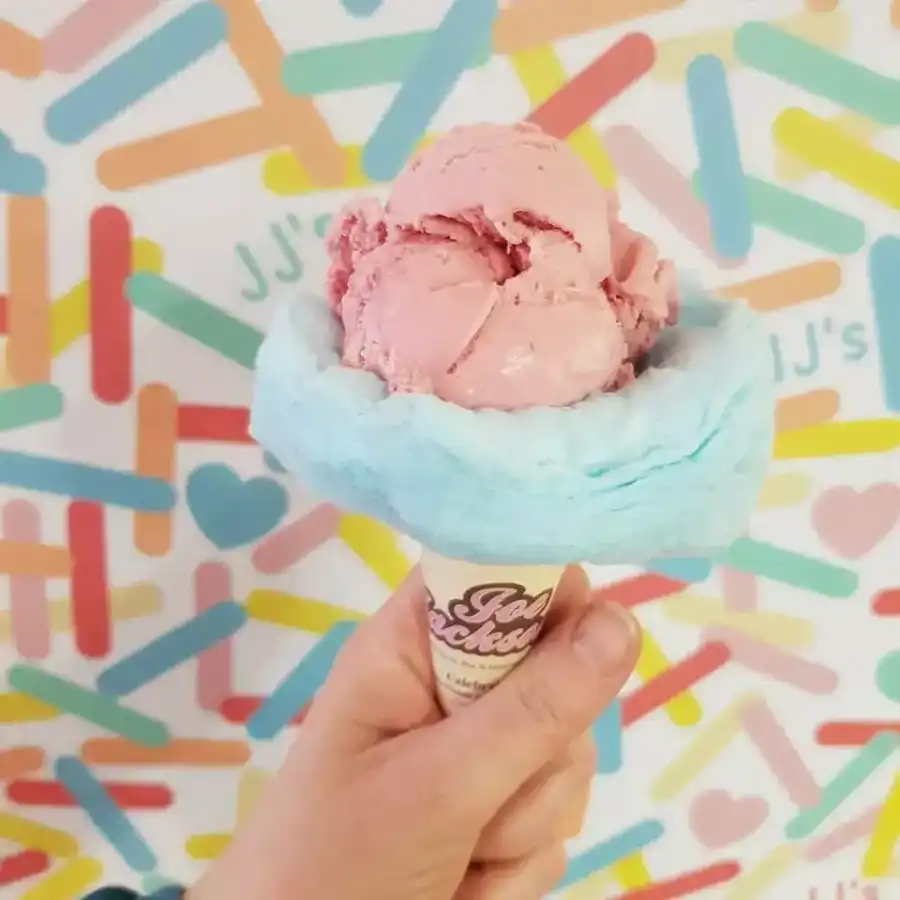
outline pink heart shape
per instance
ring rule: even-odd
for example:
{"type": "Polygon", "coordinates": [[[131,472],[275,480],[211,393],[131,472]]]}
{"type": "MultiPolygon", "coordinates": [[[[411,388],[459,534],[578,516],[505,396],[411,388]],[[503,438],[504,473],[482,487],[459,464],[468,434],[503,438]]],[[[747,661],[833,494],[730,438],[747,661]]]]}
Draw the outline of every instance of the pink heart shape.
{"type": "Polygon", "coordinates": [[[849,486],[835,487],[825,491],[817,498],[812,507],[812,523],[818,535],[827,546],[842,557],[849,559],[857,559],[874,549],[891,531],[900,519],[900,487],[890,483],[878,483],[861,492],[849,486]]]}
{"type": "Polygon", "coordinates": [[[710,790],[697,795],[691,803],[688,816],[690,826],[697,840],[708,849],[715,850],[723,848],[750,836],[760,828],[768,816],[769,808],[765,799],[758,796],[734,797],[723,790],[710,790]]]}

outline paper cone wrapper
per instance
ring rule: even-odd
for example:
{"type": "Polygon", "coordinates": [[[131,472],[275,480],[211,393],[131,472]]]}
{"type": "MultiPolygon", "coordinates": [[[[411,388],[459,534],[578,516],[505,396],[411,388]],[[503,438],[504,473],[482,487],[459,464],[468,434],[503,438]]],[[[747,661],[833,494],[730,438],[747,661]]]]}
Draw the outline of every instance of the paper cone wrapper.
{"type": "Polygon", "coordinates": [[[538,639],[564,566],[527,566],[481,565],[448,558],[422,547],[421,567],[426,589],[432,656],[439,702],[446,713],[472,701],[495,686],[523,660],[538,639]]]}

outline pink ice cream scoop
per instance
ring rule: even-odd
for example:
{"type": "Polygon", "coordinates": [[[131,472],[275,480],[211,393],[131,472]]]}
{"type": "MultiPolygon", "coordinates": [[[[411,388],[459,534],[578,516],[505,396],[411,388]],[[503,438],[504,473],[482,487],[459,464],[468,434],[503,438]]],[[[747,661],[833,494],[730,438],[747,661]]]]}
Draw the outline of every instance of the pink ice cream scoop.
{"type": "Polygon", "coordinates": [[[455,129],[420,152],[397,178],[384,209],[375,198],[351,203],[338,215],[327,241],[331,262],[327,287],[328,298],[343,324],[343,364],[378,373],[392,391],[426,392],[463,407],[508,409],[572,404],[596,392],[617,390],[631,381],[662,326],[675,320],[676,306],[675,273],[671,262],[659,260],[654,244],[619,221],[617,199],[596,182],[586,165],[563,143],[528,125],[480,125],[455,129]]]}

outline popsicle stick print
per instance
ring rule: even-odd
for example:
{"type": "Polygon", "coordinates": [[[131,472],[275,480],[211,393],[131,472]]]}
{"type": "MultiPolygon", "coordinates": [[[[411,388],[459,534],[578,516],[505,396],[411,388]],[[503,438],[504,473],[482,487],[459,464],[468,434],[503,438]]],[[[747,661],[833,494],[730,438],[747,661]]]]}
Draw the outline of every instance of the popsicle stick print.
{"type": "MultiPolygon", "coordinates": [[[[532,105],[537,106],[549,98],[565,84],[567,74],[552,44],[517,51],[511,54],[510,61],[532,105]]],[[[600,184],[610,188],[616,184],[616,173],[611,160],[603,143],[589,122],[579,126],[568,136],[567,143],[584,161],[600,184]]]]}
{"type": "Polygon", "coordinates": [[[821,800],[819,787],[795,746],[765,700],[760,697],[745,703],[739,710],[740,721],[744,730],[792,801],[800,808],[817,804],[821,800]]]}
{"type": "MultiPolygon", "coordinates": [[[[141,475],[173,483],[176,476],[177,398],[173,390],[165,384],[148,384],[140,388],[137,398],[135,436],[135,471],[141,475]]],[[[162,556],[169,552],[172,544],[173,519],[170,512],[142,512],[135,512],[133,529],[135,547],[148,556],[162,556]]]]}
{"type": "Polygon", "coordinates": [[[794,866],[800,857],[800,850],[797,845],[789,843],[776,846],[753,867],[744,871],[724,896],[724,900],[756,900],[761,897],[783,876],[794,866]]]}
{"type": "Polygon", "coordinates": [[[78,900],[84,892],[95,885],[103,875],[103,865],[99,860],[89,857],[76,857],[55,868],[46,876],[21,895],[19,900],[78,900]]]}
{"type": "Polygon", "coordinates": [[[720,572],[723,605],[729,609],[738,612],[753,611],[757,606],[758,584],[755,574],[736,571],[727,566],[722,566],[720,572]]]}
{"type": "Polygon", "coordinates": [[[9,384],[0,385],[3,389],[0,393],[0,431],[4,432],[26,427],[35,424],[54,420],[62,417],[64,406],[64,397],[58,388],[50,384],[36,383],[19,387],[10,380],[9,384]]]}
{"type": "Polygon", "coordinates": [[[814,623],[785,614],[760,611],[739,611],[728,608],[719,600],[686,592],[667,599],[662,606],[663,613],[669,618],[682,623],[704,627],[723,626],[774,646],[790,648],[798,648],[810,645],[815,639],[814,623]]]}
{"type": "Polygon", "coordinates": [[[832,422],[777,434],[773,446],[773,457],[777,459],[810,459],[849,455],[861,455],[875,453],[886,453],[900,447],[900,419],[867,419],[832,422]]]}
{"type": "Polygon", "coordinates": [[[91,765],[162,767],[167,766],[226,767],[240,767],[250,760],[250,749],[246,742],[237,740],[220,740],[208,738],[174,738],[163,745],[151,746],[122,738],[94,738],[84,742],[79,753],[80,759],[91,765]]]}
{"type": "Polygon", "coordinates": [[[102,402],[113,404],[124,402],[132,393],[132,308],[125,295],[125,285],[132,272],[132,249],[131,222],[123,211],[113,206],[105,206],[94,210],[91,214],[89,228],[89,299],[91,383],[94,396],[102,402]]]}
{"type": "Polygon", "coordinates": [[[769,476],[764,482],[757,500],[757,509],[783,508],[800,504],[810,495],[812,480],[807,474],[800,472],[786,472],[777,475],[769,476]]]}
{"type": "Polygon", "coordinates": [[[0,859],[0,887],[11,885],[45,872],[51,865],[51,860],[49,856],[41,851],[31,850],[23,850],[0,859]]]}
{"type": "MultiPolygon", "coordinates": [[[[50,653],[52,636],[45,578],[39,574],[15,574],[10,576],[8,584],[10,629],[15,650],[23,659],[43,659],[50,653]]],[[[2,508],[2,522],[4,538],[23,543],[39,543],[41,536],[40,513],[35,505],[24,499],[10,500],[2,508]]]]}
{"type": "Polygon", "coordinates": [[[6,71],[15,78],[32,79],[39,75],[43,67],[41,39],[19,28],[6,20],[0,20],[0,71],[6,71]]]}
{"type": "MultiPolygon", "coordinates": [[[[651,73],[654,78],[667,83],[683,83],[686,68],[697,55],[710,54],[718,56],[729,71],[739,68],[744,64],[735,56],[734,37],[734,28],[723,28],[703,31],[662,40],[657,42],[657,61],[651,73]]],[[[846,12],[839,9],[830,14],[811,14],[806,12],[774,20],[773,25],[808,42],[836,52],[844,47],[850,35],[850,20],[846,12]]]]}
{"type": "Polygon", "coordinates": [[[759,312],[770,312],[790,307],[833,294],[840,288],[842,281],[842,271],[839,264],[832,260],[822,260],[785,269],[760,277],[720,287],[714,291],[717,296],[724,299],[740,299],[759,312]]]}
{"type": "Polygon", "coordinates": [[[834,389],[819,389],[779,399],[777,403],[775,413],[775,426],[777,431],[787,431],[828,422],[837,416],[840,406],[840,397],[834,389]]]}
{"type": "Polygon", "coordinates": [[[852,793],[893,755],[900,745],[900,734],[885,732],[874,737],[851,758],[822,789],[820,801],[817,805],[802,809],[785,827],[785,836],[790,840],[796,840],[808,837],[818,829],[829,816],[833,814],[852,793]]]}
{"type": "Polygon", "coordinates": [[[737,698],[719,712],[705,719],[701,725],[693,731],[691,739],[681,752],[674,757],[654,779],[651,788],[651,797],[654,802],[664,802],[673,799],[692,783],[730,744],[741,733],[740,709],[757,697],[751,694],[737,698]]]}
{"type": "Polygon", "coordinates": [[[177,409],[177,439],[181,442],[205,442],[246,444],[255,442],[249,433],[249,411],[248,407],[226,406],[190,405],[181,404],[177,409]]]}
{"type": "MultiPolygon", "coordinates": [[[[245,725],[252,719],[267,700],[266,696],[245,694],[236,694],[222,700],[219,711],[224,720],[233,724],[241,724],[245,725]]],[[[307,703],[288,720],[287,725],[295,726],[302,724],[312,703],[307,703]]]]}
{"type": "Polygon", "coordinates": [[[866,744],[880,733],[892,732],[900,735],[900,718],[895,720],[845,721],[834,721],[822,723],[816,730],[816,740],[818,744],[825,746],[852,747],[860,747],[866,744]]]}
{"type": "Polygon", "coordinates": [[[810,862],[820,862],[844,850],[867,837],[871,834],[879,815],[880,807],[876,806],[868,809],[837,826],[832,830],[806,843],[803,849],[803,858],[810,862]]]}
{"type": "Polygon", "coordinates": [[[606,708],[595,722],[592,728],[592,733],[597,750],[597,774],[609,774],[618,771],[622,765],[622,740],[621,703],[619,698],[615,698],[606,708]]]}
{"type": "Polygon", "coordinates": [[[595,114],[648,72],[655,62],[655,44],[647,34],[633,33],[621,38],[576,75],[569,79],[529,114],[527,121],[538,126],[544,131],[560,139],[565,139],[581,126],[590,121],[595,114]]]}
{"type": "Polygon", "coordinates": [[[207,861],[215,859],[222,854],[231,841],[232,835],[228,833],[206,833],[191,835],[185,843],[185,852],[191,859],[199,861],[207,861]]]}
{"type": "Polygon", "coordinates": [[[308,598],[299,597],[279,591],[258,589],[250,592],[245,602],[247,616],[255,620],[321,635],[340,622],[364,620],[365,615],[357,611],[308,598]]]}
{"type": "Polygon", "coordinates": [[[162,0],[87,0],[44,34],[42,41],[44,66],[50,71],[65,74],[72,74],[87,64],[118,38],[126,33],[164,1],[162,0]]]}
{"type": "Polygon", "coordinates": [[[85,501],[75,501],[69,505],[67,519],[67,536],[72,559],[72,568],[70,581],[72,625],[75,645],[79,652],[87,658],[102,658],[110,653],[112,633],[109,611],[109,593],[107,581],[106,540],[104,507],[99,504],[85,501]]]}
{"type": "MultiPolygon", "coordinates": [[[[207,711],[217,711],[222,701],[231,694],[233,654],[233,642],[229,639],[224,639],[200,653],[197,658],[196,677],[197,702],[200,708],[207,711]]],[[[201,616],[217,605],[228,601],[232,598],[231,572],[228,566],[222,563],[208,562],[198,566],[194,573],[194,608],[197,616],[201,616]]]]}
{"type": "Polygon", "coordinates": [[[40,822],[9,812],[0,811],[0,838],[27,848],[37,850],[56,858],[74,856],[78,851],[80,845],[74,836],[63,831],[40,822]]]}
{"type": "Polygon", "coordinates": [[[42,748],[33,746],[19,746],[0,751],[0,781],[12,781],[38,772],[44,764],[46,754],[42,748]]]}
{"type": "Polygon", "coordinates": [[[872,612],[876,615],[881,616],[900,616],[900,588],[893,588],[878,592],[873,597],[871,603],[872,612]]]}
{"type": "Polygon", "coordinates": [[[337,535],[390,589],[396,589],[403,581],[411,569],[409,561],[399,548],[396,534],[379,522],[364,516],[352,514],[343,514],[338,522],[337,535]]]}
{"type": "Polygon", "coordinates": [[[331,504],[319,504],[313,510],[263,538],[253,550],[251,560],[255,569],[266,574],[275,574],[285,571],[310,554],[336,535],[341,521],[341,512],[331,504]]]}
{"type": "Polygon", "coordinates": [[[888,876],[891,871],[894,850],[900,838],[900,775],[895,775],[892,784],[875,820],[869,844],[863,859],[862,873],[865,878],[873,879],[888,876]]]}
{"type": "Polygon", "coordinates": [[[652,881],[644,886],[630,890],[611,899],[613,900],[676,900],[734,880],[741,874],[740,863],[732,860],[713,864],[660,880],[652,881]]]}
{"type": "MultiPolygon", "coordinates": [[[[679,695],[726,664],[732,654],[728,646],[719,642],[710,642],[703,645],[696,651],[660,672],[640,687],[622,697],[622,725],[627,727],[679,695]]],[[[700,718],[698,707],[698,714],[690,718],[685,724],[695,724],[700,718]]]]}
{"type": "MultiPolygon", "coordinates": [[[[644,628],[642,636],[641,652],[635,670],[638,677],[643,681],[645,686],[672,670],[672,665],[654,638],[644,628]]],[[[676,725],[686,727],[696,724],[702,716],[701,708],[696,698],[687,687],[683,687],[665,700],[663,707],[670,720],[676,725]]]]}
{"type": "Polygon", "coordinates": [[[10,375],[17,386],[51,381],[50,301],[48,279],[48,208],[44,197],[23,197],[11,196],[6,199],[6,257],[8,261],[7,326],[7,367],[10,375]]]}
{"type": "MultiPolygon", "coordinates": [[[[23,806],[59,808],[67,808],[79,805],[77,800],[61,781],[20,779],[9,782],[7,786],[7,796],[11,802],[23,806]]],[[[169,808],[175,800],[169,785],[135,782],[103,782],[102,786],[120,809],[159,810],[169,808]]]]}
{"type": "Polygon", "coordinates": [[[230,50],[256,92],[267,114],[278,123],[281,145],[287,145],[315,182],[325,187],[341,185],[344,175],[344,157],[325,120],[310,98],[292,96],[282,86],[280,72],[284,56],[276,38],[255,0],[216,0],[227,16],[227,36],[230,50]]]}
{"type": "Polygon", "coordinates": [[[41,704],[75,716],[109,731],[150,746],[162,746],[168,743],[171,737],[168,727],[161,721],[145,715],[118,703],[116,700],[85,688],[67,679],[48,673],[29,665],[15,664],[7,672],[7,679],[11,687],[41,704]]]}
{"type": "MultiPolygon", "coordinates": [[[[158,612],[162,607],[161,592],[157,585],[147,582],[142,582],[119,588],[112,588],[110,592],[111,621],[123,621],[150,616],[158,612]]],[[[68,633],[71,628],[70,600],[66,599],[54,599],[48,603],[50,629],[53,634],[68,633]]],[[[9,611],[0,611],[0,642],[9,642],[13,636],[9,611]]]]}
{"type": "Polygon", "coordinates": [[[730,629],[721,627],[710,629],[706,634],[707,639],[724,642],[729,648],[734,662],[760,674],[815,695],[831,695],[838,686],[839,676],[835,670],[825,665],[807,660],[781,648],[730,629]]]}

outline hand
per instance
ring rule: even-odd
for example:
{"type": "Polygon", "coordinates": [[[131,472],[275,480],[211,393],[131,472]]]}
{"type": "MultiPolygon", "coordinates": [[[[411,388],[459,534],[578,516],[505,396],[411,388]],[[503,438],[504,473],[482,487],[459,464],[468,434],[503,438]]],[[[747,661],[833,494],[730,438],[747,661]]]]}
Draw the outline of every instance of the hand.
{"type": "Polygon", "coordinates": [[[555,886],[565,868],[563,841],[579,831],[595,766],[589,726],[625,683],[638,657],[640,631],[630,613],[592,597],[583,569],[571,565],[562,576],[541,640],[523,663],[494,690],[445,719],[436,702],[421,581],[415,573],[378,614],[360,626],[343,650],[299,731],[284,766],[225,853],[190,892],[190,900],[536,900],[555,886]]]}

